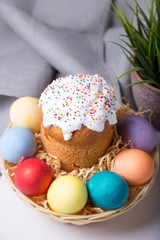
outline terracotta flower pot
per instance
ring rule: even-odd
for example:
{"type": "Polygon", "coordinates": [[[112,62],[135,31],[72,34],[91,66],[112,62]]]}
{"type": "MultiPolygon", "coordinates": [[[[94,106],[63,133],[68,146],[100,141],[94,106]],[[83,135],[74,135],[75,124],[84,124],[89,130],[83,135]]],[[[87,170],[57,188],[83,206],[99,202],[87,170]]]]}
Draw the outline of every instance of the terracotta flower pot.
{"type": "MultiPolygon", "coordinates": [[[[153,125],[156,129],[156,130],[160,131],[160,89],[157,88],[150,85],[146,83],[144,83],[140,84],[132,85],[132,91],[134,100],[137,107],[138,109],[141,105],[143,110],[151,109],[153,112],[151,119],[153,125]]],[[[133,72],[132,74],[131,72],[131,83],[133,83],[139,81],[143,81],[143,79],[139,76],[137,72],[133,72]]]]}

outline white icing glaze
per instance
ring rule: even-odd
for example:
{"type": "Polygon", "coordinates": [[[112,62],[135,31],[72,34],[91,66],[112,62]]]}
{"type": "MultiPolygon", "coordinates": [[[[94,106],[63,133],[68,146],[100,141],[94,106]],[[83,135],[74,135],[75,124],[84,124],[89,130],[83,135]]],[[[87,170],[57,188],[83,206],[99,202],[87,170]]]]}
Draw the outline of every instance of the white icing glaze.
{"type": "Polygon", "coordinates": [[[52,82],[44,91],[41,95],[38,105],[42,107],[43,115],[43,127],[49,128],[52,124],[54,127],[58,127],[62,129],[65,141],[69,140],[72,136],[72,132],[81,129],[82,125],[86,126],[89,129],[99,132],[103,131],[105,122],[107,119],[110,125],[117,123],[116,111],[119,107],[119,104],[114,94],[114,90],[110,84],[106,82],[103,78],[97,75],[86,75],[79,74],[75,75],[71,75],[64,78],[60,78],[52,82]]]}

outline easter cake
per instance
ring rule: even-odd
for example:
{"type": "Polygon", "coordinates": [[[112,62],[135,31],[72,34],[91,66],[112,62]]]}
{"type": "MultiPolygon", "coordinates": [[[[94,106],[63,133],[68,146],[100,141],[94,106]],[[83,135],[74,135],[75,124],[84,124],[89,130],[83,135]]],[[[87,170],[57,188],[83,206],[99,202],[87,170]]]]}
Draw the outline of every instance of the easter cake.
{"type": "Polygon", "coordinates": [[[159,161],[159,156],[158,149],[156,145],[156,133],[150,122],[143,118],[143,112],[135,112],[130,109],[129,103],[125,104],[121,101],[119,104],[115,96],[113,88],[104,79],[97,75],[86,75],[78,74],[58,79],[50,84],[41,95],[39,100],[29,97],[23,97],[15,101],[10,108],[10,116],[11,122],[8,128],[0,138],[0,164],[2,172],[6,179],[18,196],[32,207],[42,213],[58,221],[81,225],[93,222],[102,221],[112,218],[128,210],[137,204],[148,193],[152,186],[158,171],[159,161]]]}
{"type": "Polygon", "coordinates": [[[111,144],[113,135],[113,127],[117,121],[116,112],[119,107],[119,104],[114,94],[114,90],[110,84],[106,82],[103,78],[97,75],[86,75],[79,74],[75,75],[71,75],[64,78],[60,78],[50,84],[41,95],[39,102],[43,117],[43,121],[41,127],[42,142],[46,151],[57,157],[61,161],[62,167],[65,171],[70,171],[77,168],[83,168],[90,167],[97,163],[99,158],[103,156],[108,148],[111,144]]]}

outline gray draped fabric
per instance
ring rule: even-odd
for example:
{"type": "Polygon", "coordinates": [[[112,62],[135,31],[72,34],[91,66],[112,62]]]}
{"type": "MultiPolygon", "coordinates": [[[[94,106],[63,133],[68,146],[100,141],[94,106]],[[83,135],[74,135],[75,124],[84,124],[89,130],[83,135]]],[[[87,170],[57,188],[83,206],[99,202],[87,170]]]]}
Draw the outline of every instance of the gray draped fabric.
{"type": "Polygon", "coordinates": [[[110,0],[104,0],[28,0],[30,1],[16,0],[8,1],[4,0],[0,0],[0,90],[0,94],[18,97],[25,96],[39,96],[41,92],[52,79],[56,77],[55,74],[63,76],[70,74],[81,73],[88,73],[93,74],[97,73],[102,76],[116,88],[116,93],[120,98],[119,86],[115,82],[116,77],[129,66],[121,50],[113,44],[108,42],[108,40],[118,40],[119,33],[123,31],[121,27],[116,27],[120,24],[109,11],[110,7],[110,0]]]}
{"type": "MultiPolygon", "coordinates": [[[[97,73],[113,85],[116,90],[116,95],[120,98],[121,94],[130,99],[132,95],[130,88],[123,87],[129,82],[129,76],[124,77],[119,83],[114,83],[117,77],[130,67],[121,49],[109,41],[119,41],[119,35],[124,32],[120,23],[110,11],[110,0],[21,0],[0,0],[0,113],[1,117],[0,124],[0,132],[2,132],[9,121],[9,111],[10,105],[17,97],[26,96],[38,97],[47,85],[58,76],[64,76],[77,73],[93,74],[97,73]]],[[[127,15],[130,16],[131,14],[122,0],[116,0],[124,8],[127,15]]],[[[133,6],[135,1],[129,0],[133,6]]],[[[130,105],[134,106],[132,100],[130,105]]],[[[143,3],[143,1],[138,2],[143,3]]]]}

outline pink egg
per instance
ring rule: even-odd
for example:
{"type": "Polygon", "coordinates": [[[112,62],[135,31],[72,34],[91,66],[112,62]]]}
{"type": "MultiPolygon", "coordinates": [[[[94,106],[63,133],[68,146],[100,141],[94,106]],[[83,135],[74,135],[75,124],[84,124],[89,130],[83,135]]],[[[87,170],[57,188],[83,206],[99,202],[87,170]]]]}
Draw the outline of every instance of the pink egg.
{"type": "Polygon", "coordinates": [[[16,169],[14,179],[16,187],[23,193],[26,195],[33,196],[37,196],[42,194],[47,191],[47,190],[49,186],[52,181],[52,173],[50,167],[42,160],[35,158],[29,158],[31,159],[27,159],[21,162],[20,163],[16,169]]]}
{"type": "Polygon", "coordinates": [[[130,185],[134,186],[143,184],[147,182],[152,176],[154,172],[154,163],[150,155],[143,151],[138,149],[129,149],[123,151],[116,156],[114,164],[113,171],[118,174],[125,179],[128,183],[130,185]]]}

